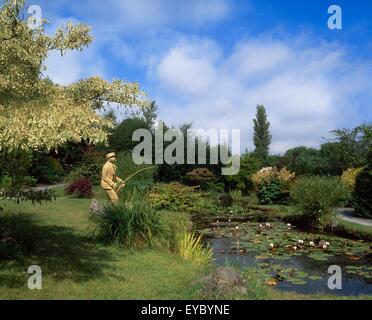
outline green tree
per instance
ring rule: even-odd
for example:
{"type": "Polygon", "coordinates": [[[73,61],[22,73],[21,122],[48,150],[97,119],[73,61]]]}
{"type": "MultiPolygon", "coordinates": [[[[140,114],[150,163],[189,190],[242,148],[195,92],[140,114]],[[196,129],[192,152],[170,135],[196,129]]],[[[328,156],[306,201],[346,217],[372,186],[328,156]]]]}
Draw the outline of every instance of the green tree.
{"type": "Polygon", "coordinates": [[[253,121],[254,125],[254,133],[253,140],[255,147],[254,153],[259,157],[263,159],[267,159],[269,152],[269,145],[270,147],[272,137],[269,131],[270,123],[267,119],[267,115],[264,106],[258,104],[256,113],[256,117],[253,121]]]}
{"type": "Polygon", "coordinates": [[[132,140],[133,133],[138,129],[150,129],[144,119],[136,118],[129,118],[124,120],[115,128],[111,131],[112,133],[109,138],[109,143],[111,148],[112,148],[116,151],[130,151],[139,143],[132,140]]]}
{"type": "Polygon", "coordinates": [[[261,165],[260,160],[253,156],[248,154],[244,154],[241,158],[240,163],[240,169],[238,174],[229,176],[226,176],[226,183],[230,191],[236,189],[241,190],[245,194],[254,187],[253,183],[250,177],[259,170],[261,165]]]}
{"type": "Polygon", "coordinates": [[[304,146],[300,146],[287,150],[284,156],[286,166],[289,170],[294,172],[298,175],[317,175],[325,173],[324,170],[324,162],[321,156],[320,151],[314,148],[308,148],[304,146]]]}
{"type": "MultiPolygon", "coordinates": [[[[107,142],[108,128],[113,127],[112,120],[104,117],[97,112],[109,103],[116,103],[120,106],[136,105],[143,108],[148,105],[145,94],[139,88],[138,84],[116,80],[109,82],[97,77],[82,80],[67,86],[55,85],[48,79],[42,78],[42,71],[46,69],[45,61],[51,51],[58,50],[62,54],[69,50],[81,50],[91,43],[92,39],[90,27],[84,24],[75,24],[69,23],[57,29],[53,37],[45,34],[45,19],[40,28],[34,29],[29,28],[28,22],[25,18],[25,0],[3,0],[0,9],[0,152],[7,154],[7,159],[13,163],[7,167],[16,167],[20,165],[16,163],[17,159],[21,159],[23,154],[32,151],[39,151],[47,153],[51,150],[55,150],[67,142],[95,144],[107,142]]],[[[10,170],[4,174],[10,176],[15,184],[3,194],[12,198],[24,199],[22,175],[16,177],[17,171],[10,170]]],[[[38,195],[34,194],[28,193],[34,199],[39,199],[38,195]]]]}

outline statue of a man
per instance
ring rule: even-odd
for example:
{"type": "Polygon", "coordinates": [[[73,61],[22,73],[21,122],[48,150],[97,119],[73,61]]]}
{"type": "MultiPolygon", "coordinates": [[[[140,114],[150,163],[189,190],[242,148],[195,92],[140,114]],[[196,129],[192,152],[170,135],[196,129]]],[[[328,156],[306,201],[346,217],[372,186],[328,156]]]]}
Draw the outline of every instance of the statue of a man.
{"type": "Polygon", "coordinates": [[[112,203],[115,204],[118,202],[117,190],[125,186],[125,182],[123,180],[116,176],[116,167],[115,163],[117,159],[115,153],[109,153],[106,157],[106,162],[102,169],[102,173],[101,186],[107,193],[112,203]]]}

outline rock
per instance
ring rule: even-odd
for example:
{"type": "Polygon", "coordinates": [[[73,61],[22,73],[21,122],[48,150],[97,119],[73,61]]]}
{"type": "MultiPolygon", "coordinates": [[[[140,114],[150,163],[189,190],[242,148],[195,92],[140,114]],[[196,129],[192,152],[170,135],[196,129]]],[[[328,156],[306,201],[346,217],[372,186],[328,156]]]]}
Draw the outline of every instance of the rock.
{"type": "Polygon", "coordinates": [[[215,294],[219,296],[227,296],[239,294],[239,295],[243,295],[247,293],[246,281],[240,274],[233,269],[229,267],[219,267],[216,271],[205,279],[205,284],[204,289],[210,294],[215,294]]]}
{"type": "Polygon", "coordinates": [[[192,221],[188,221],[187,224],[187,231],[191,232],[193,229],[194,225],[192,221]]]}
{"type": "Polygon", "coordinates": [[[90,207],[90,213],[93,214],[101,214],[103,210],[103,206],[102,203],[95,199],[92,199],[90,207]]]}

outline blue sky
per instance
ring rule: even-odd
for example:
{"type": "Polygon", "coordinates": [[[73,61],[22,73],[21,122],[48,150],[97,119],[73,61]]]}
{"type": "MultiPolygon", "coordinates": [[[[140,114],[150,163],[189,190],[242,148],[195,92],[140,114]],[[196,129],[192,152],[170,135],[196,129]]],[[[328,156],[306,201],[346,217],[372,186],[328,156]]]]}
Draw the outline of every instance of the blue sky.
{"type": "Polygon", "coordinates": [[[372,121],[371,89],[372,71],[372,0],[351,0],[247,0],[243,1],[223,0],[85,0],[78,1],[56,0],[30,0],[29,4],[39,4],[43,11],[43,17],[51,22],[47,31],[52,32],[59,25],[68,21],[83,22],[92,26],[95,42],[82,53],[74,52],[61,58],[57,52],[51,54],[47,61],[47,74],[56,82],[67,84],[82,78],[99,75],[109,80],[116,78],[139,82],[152,100],[156,100],[160,111],[160,118],[169,124],[177,125],[184,122],[193,122],[193,127],[207,129],[214,128],[241,129],[242,148],[252,150],[252,122],[257,104],[264,104],[267,110],[273,137],[271,152],[280,153],[297,145],[318,146],[332,129],[346,127],[350,128],[362,122],[372,121]],[[328,6],[336,4],[342,8],[343,30],[328,30],[328,6]]]}

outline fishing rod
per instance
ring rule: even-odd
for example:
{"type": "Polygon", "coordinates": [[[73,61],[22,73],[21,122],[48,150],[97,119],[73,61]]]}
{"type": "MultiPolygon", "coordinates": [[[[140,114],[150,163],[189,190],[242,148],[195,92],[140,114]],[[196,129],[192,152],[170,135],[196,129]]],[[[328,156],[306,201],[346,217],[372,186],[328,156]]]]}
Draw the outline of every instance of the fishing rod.
{"type": "Polygon", "coordinates": [[[139,170],[138,170],[134,173],[125,179],[121,184],[116,192],[119,192],[124,186],[126,182],[138,174],[146,170],[151,169],[156,167],[157,166],[153,166],[149,167],[143,168],[139,170]]]}

